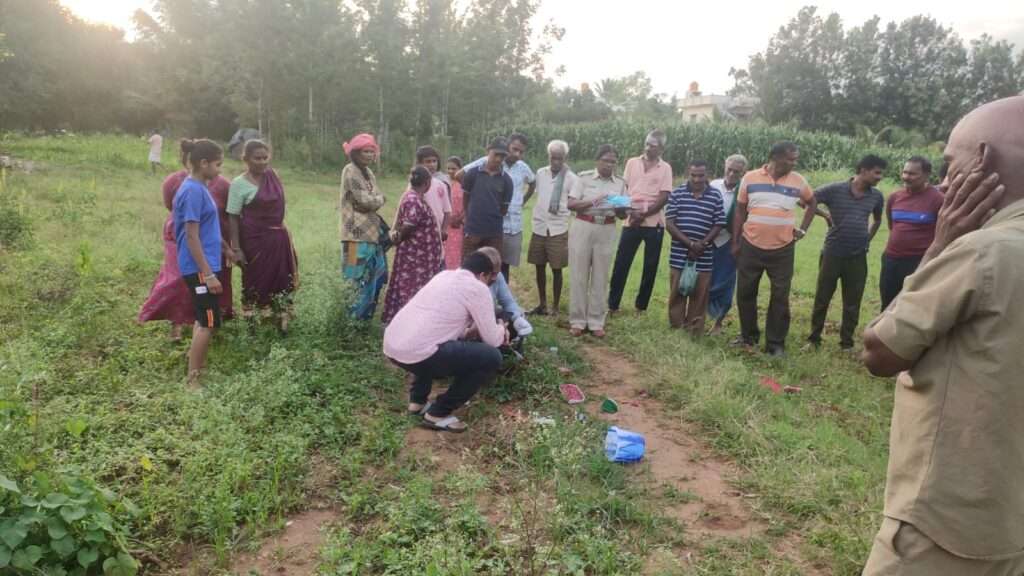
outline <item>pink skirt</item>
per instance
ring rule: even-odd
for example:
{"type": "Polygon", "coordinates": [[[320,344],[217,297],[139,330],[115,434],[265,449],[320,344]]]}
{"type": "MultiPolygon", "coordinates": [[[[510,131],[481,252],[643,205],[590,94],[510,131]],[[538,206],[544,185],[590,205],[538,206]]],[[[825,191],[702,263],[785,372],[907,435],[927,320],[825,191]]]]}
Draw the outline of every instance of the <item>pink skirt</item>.
{"type": "MultiPolygon", "coordinates": [[[[169,218],[164,227],[164,260],[150,292],[139,313],[138,318],[139,323],[162,320],[169,321],[173,324],[191,324],[195,322],[195,310],[187,287],[178,269],[176,244],[173,238],[173,224],[169,218]]],[[[217,275],[224,289],[220,297],[220,302],[223,319],[234,317],[231,286],[232,278],[231,269],[224,267],[217,275]]]]}

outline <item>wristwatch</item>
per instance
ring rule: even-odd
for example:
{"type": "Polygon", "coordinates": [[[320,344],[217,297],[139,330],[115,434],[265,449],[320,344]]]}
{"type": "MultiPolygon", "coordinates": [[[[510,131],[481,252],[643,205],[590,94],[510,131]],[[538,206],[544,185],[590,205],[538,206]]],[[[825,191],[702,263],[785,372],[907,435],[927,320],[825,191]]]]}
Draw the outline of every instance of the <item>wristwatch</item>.
{"type": "Polygon", "coordinates": [[[806,236],[806,232],[804,229],[800,228],[795,228],[794,233],[795,236],[796,234],[797,239],[801,239],[806,236]]]}

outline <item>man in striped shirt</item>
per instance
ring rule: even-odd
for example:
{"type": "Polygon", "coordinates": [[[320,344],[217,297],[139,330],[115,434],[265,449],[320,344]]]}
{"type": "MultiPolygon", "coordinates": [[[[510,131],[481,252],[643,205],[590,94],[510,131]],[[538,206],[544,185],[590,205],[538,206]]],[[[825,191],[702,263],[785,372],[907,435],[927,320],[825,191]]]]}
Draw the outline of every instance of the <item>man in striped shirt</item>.
{"type": "Polygon", "coordinates": [[[799,157],[798,147],[792,142],[782,141],[774,144],[770,151],[769,163],[761,168],[747,172],[740,185],[736,201],[733,236],[740,239],[733,247],[738,269],[737,288],[737,305],[742,333],[735,344],[755,346],[760,340],[757,312],[758,289],[762,275],[767,272],[771,286],[771,294],[766,320],[766,352],[772,356],[783,356],[790,322],[789,298],[794,266],[795,242],[804,237],[815,215],[817,204],[814,194],[807,182],[799,173],[793,171],[799,157]],[[797,202],[802,200],[806,206],[801,226],[794,227],[794,212],[797,202]]]}
{"type": "Polygon", "coordinates": [[[725,215],[721,193],[708,185],[706,161],[696,160],[688,165],[688,181],[671,192],[665,213],[666,229],[671,237],[670,268],[669,319],[672,328],[684,327],[696,337],[703,335],[712,268],[714,240],[725,224],[725,215]],[[696,285],[692,292],[685,296],[680,294],[679,287],[683,269],[688,265],[695,265],[698,276],[696,285]]]}

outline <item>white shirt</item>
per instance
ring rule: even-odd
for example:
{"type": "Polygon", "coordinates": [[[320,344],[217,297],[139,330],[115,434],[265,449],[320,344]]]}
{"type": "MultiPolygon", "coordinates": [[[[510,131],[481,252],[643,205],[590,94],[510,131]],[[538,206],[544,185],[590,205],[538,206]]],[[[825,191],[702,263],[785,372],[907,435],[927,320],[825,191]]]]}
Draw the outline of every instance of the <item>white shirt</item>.
{"type": "Polygon", "coordinates": [[[149,162],[161,163],[162,143],[163,139],[161,135],[157,134],[153,134],[148,141],[150,145],[149,158],[149,162]]]}
{"type": "MultiPolygon", "coordinates": [[[[735,201],[735,189],[731,191],[726,188],[724,177],[711,181],[709,185],[719,191],[723,200],[723,210],[727,216],[735,201]]],[[[731,237],[731,231],[728,226],[724,226],[714,240],[715,247],[720,247],[728,243],[731,237]]]]}
{"type": "Polygon", "coordinates": [[[558,214],[553,214],[549,211],[551,195],[554,191],[555,179],[557,175],[553,175],[549,167],[541,168],[536,174],[536,200],[532,214],[532,227],[533,233],[543,236],[557,236],[568,232],[570,213],[567,205],[569,193],[575,183],[577,177],[567,165],[562,168],[565,173],[558,214]]]}

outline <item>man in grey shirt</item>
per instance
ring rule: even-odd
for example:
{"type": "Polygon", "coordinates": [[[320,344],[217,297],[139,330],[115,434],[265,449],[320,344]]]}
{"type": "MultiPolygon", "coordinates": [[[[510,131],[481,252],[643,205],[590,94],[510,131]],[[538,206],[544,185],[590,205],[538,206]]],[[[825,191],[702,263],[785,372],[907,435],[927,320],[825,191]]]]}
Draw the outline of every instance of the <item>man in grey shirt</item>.
{"type": "Polygon", "coordinates": [[[876,155],[867,155],[858,163],[855,177],[847,181],[826,185],[814,191],[819,207],[816,212],[827,220],[829,227],[820,259],[819,273],[811,324],[811,332],[808,337],[809,347],[819,348],[830,302],[839,282],[842,281],[842,322],[840,330],[840,347],[845,350],[852,350],[854,333],[859,320],[860,308],[867,277],[867,252],[871,241],[880,227],[884,208],[884,196],[875,186],[881,181],[887,162],[876,155]],[[868,217],[874,216],[869,230],[868,217]],[[828,207],[827,213],[821,209],[822,204],[828,207]]]}

